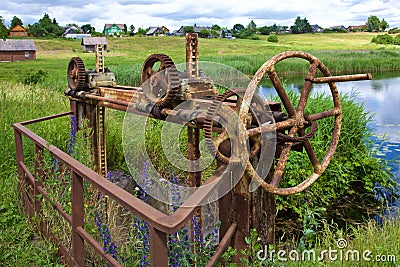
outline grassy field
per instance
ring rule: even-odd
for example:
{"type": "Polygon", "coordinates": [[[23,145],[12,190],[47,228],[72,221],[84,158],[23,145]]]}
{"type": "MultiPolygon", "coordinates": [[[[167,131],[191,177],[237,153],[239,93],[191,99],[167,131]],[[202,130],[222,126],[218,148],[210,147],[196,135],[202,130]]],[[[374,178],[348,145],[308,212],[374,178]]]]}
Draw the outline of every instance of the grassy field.
{"type": "MultiPolygon", "coordinates": [[[[61,94],[67,87],[66,76],[68,63],[71,57],[78,56],[83,59],[87,68],[95,68],[95,54],[81,52],[80,40],[50,39],[35,39],[37,50],[37,60],[28,62],[0,62],[1,73],[0,78],[0,148],[0,187],[2,191],[0,195],[0,266],[57,266],[56,248],[34,235],[34,226],[30,225],[21,209],[17,187],[17,180],[13,136],[11,124],[16,122],[49,115],[70,110],[68,99],[61,94]],[[20,83],[32,74],[41,70],[47,74],[44,80],[35,85],[24,85],[20,83]]],[[[269,58],[278,53],[289,50],[298,50],[310,52],[320,58],[333,73],[342,73],[369,72],[400,69],[400,47],[377,45],[370,42],[376,34],[364,33],[355,33],[341,34],[279,35],[279,43],[268,43],[265,36],[261,36],[261,40],[247,40],[199,39],[199,52],[200,60],[222,63],[235,67],[248,75],[252,74],[269,58]]],[[[120,84],[139,85],[139,77],[142,64],[148,55],[154,53],[166,53],[177,63],[183,63],[185,59],[185,40],[181,37],[142,37],[108,38],[110,53],[106,53],[106,65],[115,73],[120,84]]],[[[354,248],[363,248],[370,247],[375,253],[400,254],[397,240],[400,227],[399,222],[389,222],[383,227],[371,224],[352,227],[348,234],[330,223],[320,222],[326,228],[319,237],[316,248],[325,249],[333,244],[337,238],[344,237],[351,241],[354,248]]],[[[59,147],[65,147],[68,142],[69,120],[60,120],[57,124],[43,123],[34,127],[35,131],[59,147]]],[[[123,160],[118,137],[114,139],[120,129],[111,122],[108,130],[113,132],[108,140],[112,143],[109,157],[115,159],[108,161],[110,165],[117,166],[119,161],[123,160]]],[[[344,150],[359,141],[364,124],[350,127],[349,135],[343,135],[347,143],[340,144],[343,149],[338,157],[348,157],[344,150]]],[[[324,187],[326,183],[325,193],[336,194],[334,186],[342,177],[342,173],[326,171],[336,179],[321,179],[320,187],[324,187]]],[[[303,73],[307,66],[293,61],[281,67],[283,71],[290,73],[303,73]]],[[[109,116],[113,116],[117,121],[123,119],[119,113],[114,115],[110,111],[109,116]]],[[[304,199],[300,198],[285,201],[298,201],[299,206],[304,199]]],[[[353,262],[344,266],[356,266],[353,262]]],[[[364,113],[363,122],[368,117],[364,113]]],[[[371,165],[378,163],[370,160],[371,165]]],[[[351,126],[352,120],[346,123],[351,126]]],[[[320,197],[314,194],[315,200],[320,197]]]]}
{"type": "MultiPolygon", "coordinates": [[[[201,61],[208,61],[220,63],[236,68],[246,74],[251,75],[267,60],[272,56],[278,53],[289,50],[296,50],[309,52],[320,58],[333,73],[346,72],[346,73],[383,71],[400,69],[399,46],[372,44],[371,40],[375,33],[353,33],[343,34],[334,33],[328,34],[279,35],[279,43],[268,43],[265,36],[260,36],[262,40],[250,40],[238,39],[234,40],[218,39],[199,39],[199,57],[201,61]]],[[[176,64],[185,62],[185,42],[183,37],[163,37],[142,37],[108,38],[108,48],[111,52],[106,54],[106,65],[115,72],[120,83],[134,83],[138,86],[138,79],[143,62],[151,53],[164,53],[171,57],[176,64]],[[134,76],[130,79],[125,78],[134,76]]],[[[74,56],[78,56],[83,59],[87,68],[95,68],[95,58],[93,54],[83,52],[79,40],[51,39],[35,39],[37,50],[37,60],[29,63],[25,62],[0,63],[2,71],[0,81],[10,81],[17,82],[23,80],[26,75],[41,70],[49,73],[46,86],[52,88],[63,88],[67,85],[65,77],[69,59],[74,56]]],[[[299,73],[306,71],[307,66],[294,61],[283,66],[288,72],[299,73]]]]}

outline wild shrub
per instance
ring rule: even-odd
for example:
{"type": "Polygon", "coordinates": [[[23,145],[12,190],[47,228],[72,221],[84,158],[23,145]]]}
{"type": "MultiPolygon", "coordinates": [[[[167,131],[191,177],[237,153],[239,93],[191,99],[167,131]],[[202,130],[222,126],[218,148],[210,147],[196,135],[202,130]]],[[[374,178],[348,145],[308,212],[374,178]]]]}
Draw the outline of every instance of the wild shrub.
{"type": "Polygon", "coordinates": [[[34,85],[43,82],[47,76],[47,72],[43,71],[41,69],[34,73],[30,73],[26,75],[23,79],[23,84],[28,85],[34,85]]]}
{"type": "Polygon", "coordinates": [[[272,34],[268,36],[267,41],[270,42],[277,43],[278,41],[278,36],[274,34],[272,34]]]}
{"type": "Polygon", "coordinates": [[[385,35],[379,35],[375,37],[374,36],[371,42],[373,43],[380,44],[394,44],[394,38],[388,34],[383,34],[385,35]]]}

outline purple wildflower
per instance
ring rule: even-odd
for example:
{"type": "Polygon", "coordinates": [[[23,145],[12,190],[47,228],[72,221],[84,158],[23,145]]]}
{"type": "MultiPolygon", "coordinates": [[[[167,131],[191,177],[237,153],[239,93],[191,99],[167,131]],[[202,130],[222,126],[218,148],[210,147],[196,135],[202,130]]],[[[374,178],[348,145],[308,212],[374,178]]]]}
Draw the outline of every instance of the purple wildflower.
{"type": "Polygon", "coordinates": [[[94,221],[96,225],[99,234],[103,243],[103,251],[109,254],[114,258],[117,259],[117,247],[113,241],[112,241],[110,233],[108,227],[102,222],[100,214],[96,211],[95,212],[94,221]]]}
{"type": "Polygon", "coordinates": [[[76,142],[77,124],[76,116],[72,115],[70,117],[70,138],[68,146],[68,154],[72,156],[74,151],[73,152],[73,148],[76,142]]]}

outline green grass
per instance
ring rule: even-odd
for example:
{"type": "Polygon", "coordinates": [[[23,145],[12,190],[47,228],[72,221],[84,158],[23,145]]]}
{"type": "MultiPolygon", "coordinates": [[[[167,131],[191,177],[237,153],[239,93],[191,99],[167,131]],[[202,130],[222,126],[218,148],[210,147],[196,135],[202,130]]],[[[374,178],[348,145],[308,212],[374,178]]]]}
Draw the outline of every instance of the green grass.
{"type": "MultiPolygon", "coordinates": [[[[0,265],[11,266],[55,266],[57,261],[56,249],[48,242],[35,235],[35,227],[27,222],[27,218],[22,209],[18,191],[12,123],[68,111],[69,107],[68,99],[61,93],[66,89],[66,75],[68,63],[71,57],[78,56],[83,59],[87,68],[95,68],[95,55],[82,52],[79,40],[50,39],[35,39],[38,50],[36,61],[24,62],[0,62],[2,73],[0,77],[0,159],[0,186],[3,190],[0,195],[0,265]],[[41,69],[47,73],[44,81],[35,86],[27,86],[20,84],[26,76],[41,69]]],[[[253,73],[270,57],[277,53],[288,50],[301,50],[310,52],[318,57],[332,70],[339,73],[346,72],[350,73],[369,71],[398,70],[400,65],[399,52],[397,46],[385,46],[369,43],[375,34],[354,33],[346,34],[279,35],[279,43],[266,42],[266,37],[261,36],[261,40],[239,40],[199,39],[199,59],[223,63],[235,67],[249,75],[253,73]]],[[[139,85],[141,65],[147,56],[152,53],[166,53],[178,64],[185,61],[185,51],[184,38],[174,37],[130,37],[108,39],[111,52],[106,54],[106,63],[115,73],[120,84],[139,85]]],[[[363,127],[367,118],[365,114],[361,125],[355,125],[355,120],[345,119],[344,124],[348,131],[344,133],[336,156],[347,161],[362,162],[363,166],[350,166],[356,169],[357,175],[364,176],[369,167],[375,171],[381,166],[369,156],[369,161],[363,161],[369,152],[365,150],[362,155],[348,150],[348,148],[356,149],[361,143],[363,127]]],[[[394,239],[400,235],[398,222],[380,227],[370,225],[354,228],[352,232],[344,232],[352,241],[354,245],[365,243],[367,238],[370,245],[375,245],[378,251],[400,251],[394,239]]],[[[322,191],[333,198],[344,193],[345,189],[351,188],[343,178],[349,178],[351,171],[339,162],[332,162],[334,167],[314,185],[315,191],[311,190],[313,199],[321,205],[322,200],[316,192],[322,191]],[[341,169],[337,173],[334,168],[341,169]]],[[[108,162],[111,167],[120,168],[124,159],[121,144],[121,129],[119,125],[123,118],[123,113],[109,110],[107,117],[108,162]]],[[[41,123],[30,127],[58,147],[65,149],[68,143],[69,121],[65,119],[57,119],[56,123],[41,123]]],[[[338,232],[327,227],[318,244],[322,249],[338,236],[338,232]]],[[[294,61],[281,67],[282,71],[290,73],[297,72],[303,73],[307,66],[294,61]]],[[[350,119],[360,113],[359,109],[349,105],[347,111],[350,119]]],[[[307,165],[292,166],[294,173],[310,169],[307,165]]],[[[302,209],[301,203],[307,196],[303,195],[294,200],[302,209]]],[[[288,199],[280,202],[282,206],[291,205],[288,199]]],[[[32,156],[28,151],[26,157],[32,161],[32,156]]],[[[368,175],[382,175],[379,171],[368,175]]],[[[339,211],[331,209],[332,215],[339,211]]],[[[363,181],[374,179],[369,176],[363,181]]],[[[298,209],[298,214],[305,211],[298,209]]]]}
{"type": "MultiPolygon", "coordinates": [[[[326,34],[279,35],[279,43],[272,43],[267,41],[267,36],[261,36],[261,40],[252,40],[238,39],[234,40],[220,39],[199,39],[199,60],[204,61],[210,61],[225,64],[233,67],[248,75],[252,74],[267,60],[272,56],[278,53],[289,50],[296,50],[309,52],[320,58],[329,69],[334,73],[374,72],[400,69],[399,46],[391,45],[378,45],[370,42],[376,33],[349,33],[345,34],[333,33],[326,34]]],[[[29,62],[0,62],[2,73],[0,81],[10,81],[17,82],[22,81],[25,76],[40,69],[48,73],[48,77],[44,86],[64,91],[66,84],[66,72],[69,60],[74,56],[82,57],[87,68],[95,68],[95,58],[93,54],[83,52],[80,45],[80,40],[56,39],[34,39],[37,47],[37,60],[29,62]]],[[[185,62],[185,39],[181,37],[136,37],[108,38],[108,48],[111,52],[106,54],[106,64],[111,70],[116,72],[119,83],[127,85],[140,85],[139,80],[142,65],[147,56],[153,53],[164,53],[171,57],[176,64],[185,62]]],[[[293,73],[303,73],[307,70],[305,65],[299,66],[296,62],[285,64],[285,71],[293,73]]]]}

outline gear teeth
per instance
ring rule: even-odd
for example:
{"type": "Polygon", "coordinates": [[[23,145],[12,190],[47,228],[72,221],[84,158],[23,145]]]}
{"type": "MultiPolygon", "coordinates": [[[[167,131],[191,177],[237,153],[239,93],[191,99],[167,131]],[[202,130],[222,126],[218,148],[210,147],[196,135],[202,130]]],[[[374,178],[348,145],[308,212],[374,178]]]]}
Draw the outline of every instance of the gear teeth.
{"type": "Polygon", "coordinates": [[[142,68],[141,82],[142,84],[149,79],[148,74],[144,72],[149,66],[152,67],[156,62],[160,62],[160,63],[163,68],[159,70],[162,71],[168,68],[169,87],[167,90],[166,94],[162,97],[155,101],[154,100],[154,96],[150,96],[148,91],[146,94],[144,89],[145,96],[148,101],[158,106],[167,107],[172,107],[175,100],[178,94],[180,82],[179,77],[178,71],[174,63],[171,58],[164,54],[151,54],[145,61],[142,68]]]}
{"type": "Polygon", "coordinates": [[[84,64],[81,58],[77,57],[73,57],[70,61],[68,67],[67,78],[69,87],[73,90],[77,91],[81,91],[84,90],[85,81],[86,77],[86,73],[84,64]],[[72,78],[70,76],[71,71],[73,70],[75,66],[77,67],[78,71],[77,76],[77,80],[76,81],[72,78]]]}
{"type": "MultiPolygon", "coordinates": [[[[214,99],[207,111],[205,121],[203,125],[204,134],[206,145],[210,152],[214,154],[215,152],[215,157],[220,161],[225,164],[241,165],[241,162],[234,162],[229,160],[229,158],[221,154],[221,153],[215,145],[213,141],[213,119],[216,114],[218,109],[225,100],[234,95],[236,95],[239,97],[244,94],[246,89],[242,88],[235,88],[217,96],[214,99]]],[[[261,146],[254,145],[249,153],[249,157],[250,159],[255,157],[261,146]]],[[[263,106],[263,102],[261,98],[255,95],[252,103],[263,106]]],[[[251,109],[252,115],[258,117],[263,116],[259,111],[255,109],[251,109]]]]}

